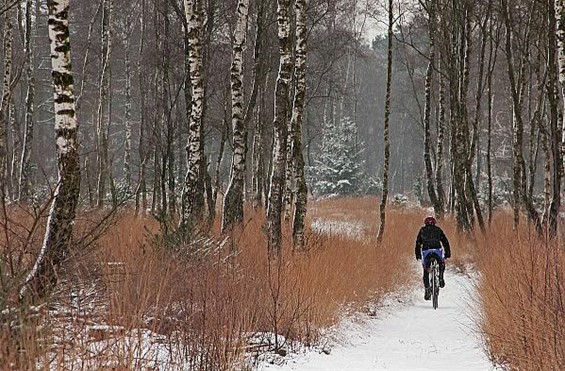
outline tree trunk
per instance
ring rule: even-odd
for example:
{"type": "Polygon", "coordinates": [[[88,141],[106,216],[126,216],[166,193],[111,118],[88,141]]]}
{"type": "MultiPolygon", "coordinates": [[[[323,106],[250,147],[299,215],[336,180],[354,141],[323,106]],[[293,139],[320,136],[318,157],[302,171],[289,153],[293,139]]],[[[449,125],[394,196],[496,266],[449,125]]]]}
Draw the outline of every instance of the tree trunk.
{"type": "Polygon", "coordinates": [[[137,68],[137,73],[139,81],[140,103],[140,117],[139,132],[138,153],[141,164],[139,168],[138,183],[135,191],[136,205],[136,215],[139,213],[140,207],[144,216],[147,209],[146,171],[147,163],[149,156],[149,151],[146,147],[145,138],[146,112],[145,105],[145,96],[144,73],[141,62],[143,61],[145,33],[145,0],[141,0],[140,21],[139,44],[137,68]]]}
{"type": "Polygon", "coordinates": [[[489,51],[487,77],[487,150],[486,155],[487,177],[487,184],[488,194],[487,198],[488,212],[488,224],[491,226],[493,210],[493,190],[492,167],[492,126],[493,114],[494,96],[492,84],[493,76],[496,63],[499,41],[498,37],[495,43],[493,40],[495,32],[494,31],[494,17],[490,17],[489,26],[489,33],[491,36],[489,39],[489,51]]]}
{"type": "Polygon", "coordinates": [[[131,174],[131,139],[132,135],[131,118],[132,97],[131,92],[131,72],[130,49],[130,38],[133,32],[133,25],[128,25],[129,28],[124,39],[125,47],[125,94],[124,117],[125,134],[124,143],[124,155],[123,159],[124,175],[125,184],[129,193],[131,189],[131,181],[132,183],[131,174]]]}
{"type": "Polygon", "coordinates": [[[551,146],[553,161],[553,173],[552,200],[550,205],[549,220],[549,237],[554,238],[557,233],[557,218],[561,203],[561,182],[563,174],[563,155],[562,151],[563,145],[562,135],[563,131],[559,126],[558,117],[559,113],[558,104],[558,75],[557,77],[558,64],[555,53],[557,49],[557,30],[555,9],[553,6],[552,0],[548,0],[549,10],[549,28],[548,32],[549,38],[547,67],[548,71],[548,79],[547,90],[549,106],[549,120],[551,140],[551,146]]]}
{"type": "MultiPolygon", "coordinates": [[[[559,71],[558,76],[561,89],[561,96],[565,98],[565,0],[555,0],[555,4],[556,32],[556,40],[558,51],[558,57],[559,71]]],[[[562,118],[561,133],[561,154],[565,153],[565,113],[562,118]]],[[[565,163],[563,165],[565,168],[565,163]]]]}
{"type": "Polygon", "coordinates": [[[20,164],[19,186],[18,199],[26,201],[29,195],[29,178],[31,167],[30,163],[33,138],[34,121],[35,91],[34,58],[32,32],[33,7],[32,0],[26,0],[25,7],[25,22],[24,43],[25,55],[27,88],[25,102],[26,109],[25,116],[25,123],[24,140],[20,164]]]}
{"type": "MultiPolygon", "coordinates": [[[[256,210],[263,206],[264,173],[263,139],[262,120],[261,114],[262,110],[261,103],[256,111],[256,121],[253,139],[253,154],[252,158],[253,164],[252,184],[253,202],[253,208],[256,210]]],[[[261,96],[263,96],[264,92],[261,92],[261,96]]]]}
{"type": "Polygon", "coordinates": [[[175,101],[171,102],[171,50],[170,15],[169,2],[165,1],[162,7],[164,31],[162,43],[162,71],[163,77],[161,82],[162,86],[162,117],[166,131],[165,153],[163,155],[163,174],[162,181],[166,188],[165,192],[168,194],[166,205],[163,205],[163,212],[168,212],[169,217],[175,214],[176,208],[176,193],[175,170],[175,153],[174,149],[175,135],[175,124],[172,115],[175,101]]]}
{"type": "Polygon", "coordinates": [[[445,122],[445,80],[441,74],[439,77],[439,112],[437,122],[437,148],[436,171],[437,200],[439,207],[439,215],[436,210],[436,217],[441,218],[443,215],[445,208],[445,192],[443,184],[444,150],[445,122]]]}
{"type": "Polygon", "coordinates": [[[233,151],[231,173],[231,179],[224,199],[222,223],[222,232],[229,230],[235,224],[240,224],[243,220],[244,185],[245,175],[246,153],[246,128],[244,125],[244,100],[243,77],[242,73],[243,65],[243,54],[246,40],[249,6],[249,0],[239,0],[236,11],[237,17],[233,40],[232,62],[230,71],[231,87],[232,113],[232,137],[233,151]]]}
{"type": "Polygon", "coordinates": [[[110,92],[110,80],[111,30],[113,0],[103,0],[102,31],[102,43],[103,47],[102,56],[102,68],[99,85],[99,97],[97,119],[97,144],[98,148],[97,155],[98,172],[97,189],[97,206],[102,207],[104,206],[109,167],[108,161],[108,128],[110,121],[110,113],[108,110],[109,101],[108,96],[110,92]]]}
{"type": "Polygon", "coordinates": [[[307,0],[295,0],[296,28],[296,42],[294,79],[296,83],[291,122],[291,127],[294,128],[293,149],[294,174],[296,187],[296,194],[293,221],[293,243],[296,248],[302,248],[304,245],[304,232],[305,218],[307,210],[307,197],[308,193],[304,168],[304,159],[302,149],[302,130],[306,91],[306,71],[307,37],[306,18],[307,0]]]}
{"type": "MultiPolygon", "coordinates": [[[[6,128],[8,123],[9,109],[12,92],[11,81],[12,83],[12,47],[13,37],[12,10],[7,10],[5,14],[4,32],[3,39],[4,43],[3,47],[4,53],[4,74],[2,90],[2,95],[0,103],[0,197],[4,200],[6,196],[8,175],[7,171],[8,163],[8,140],[6,128]]],[[[11,5],[10,0],[4,0],[4,6],[8,9],[11,5]]]]}
{"type": "Polygon", "coordinates": [[[268,252],[280,255],[282,244],[282,234],[281,221],[283,208],[282,199],[284,188],[286,166],[288,103],[289,88],[292,71],[292,42],[290,36],[290,0],[278,0],[277,17],[280,60],[279,61],[279,71],[276,83],[275,94],[275,109],[273,125],[274,131],[272,158],[272,168],[268,201],[267,216],[268,252]]]}
{"type": "Polygon", "coordinates": [[[204,18],[202,0],[184,0],[185,11],[186,15],[189,41],[189,47],[188,51],[191,85],[191,109],[189,125],[189,136],[186,148],[187,156],[187,173],[185,178],[185,182],[182,194],[179,228],[182,232],[188,232],[194,221],[194,212],[196,211],[194,206],[200,174],[201,166],[201,137],[202,119],[204,98],[202,46],[202,33],[204,18]]]}
{"type": "Polygon", "coordinates": [[[429,17],[428,25],[429,33],[429,49],[428,64],[425,77],[425,99],[423,125],[424,127],[424,159],[426,174],[426,181],[428,194],[436,215],[441,215],[442,211],[434,185],[434,179],[431,156],[431,136],[430,131],[431,101],[431,88],[435,59],[435,40],[436,18],[435,8],[436,4],[436,0],[431,0],[429,3],[429,9],[428,13],[429,17]]]}
{"type": "Polygon", "coordinates": [[[43,295],[56,281],[56,269],[68,255],[72,236],[76,207],[78,202],[80,187],[80,170],[77,138],[78,126],[75,110],[75,100],[73,88],[68,21],[69,7],[69,0],[48,0],[49,18],[49,36],[51,48],[51,59],[54,94],[55,128],[57,155],[58,173],[59,177],[50,210],[44,240],[39,255],[20,292],[20,299],[24,299],[34,295],[43,295]]]}
{"type": "Polygon", "coordinates": [[[389,126],[391,107],[391,92],[392,70],[392,49],[393,27],[393,0],[389,0],[388,5],[388,36],[387,59],[387,74],[385,107],[384,128],[383,137],[384,135],[384,159],[383,182],[383,188],[382,197],[380,205],[380,224],[377,237],[378,243],[382,242],[385,228],[386,216],[386,207],[388,195],[388,179],[389,175],[390,153],[389,126]]]}
{"type": "MultiPolygon", "coordinates": [[[[528,212],[529,217],[534,223],[538,232],[542,232],[541,226],[537,212],[534,207],[528,199],[526,192],[526,170],[523,152],[523,140],[524,124],[522,116],[522,107],[521,88],[518,87],[524,84],[517,79],[514,69],[514,60],[512,36],[513,22],[511,13],[506,2],[503,0],[502,5],[503,16],[506,28],[505,47],[508,73],[510,84],[510,91],[512,100],[513,124],[513,176],[514,198],[514,228],[518,228],[520,204],[523,204],[528,212]]],[[[524,80],[523,74],[520,74],[520,78],[524,80]]]]}

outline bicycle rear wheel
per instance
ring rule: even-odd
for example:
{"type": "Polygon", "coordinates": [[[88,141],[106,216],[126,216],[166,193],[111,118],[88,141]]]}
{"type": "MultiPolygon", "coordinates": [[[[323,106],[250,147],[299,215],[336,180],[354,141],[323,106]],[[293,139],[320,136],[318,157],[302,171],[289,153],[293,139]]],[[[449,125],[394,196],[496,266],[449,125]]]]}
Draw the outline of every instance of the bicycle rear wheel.
{"type": "Polygon", "coordinates": [[[438,308],[439,285],[439,265],[437,259],[433,258],[430,263],[431,282],[432,292],[432,300],[433,308],[436,309],[438,308]]]}

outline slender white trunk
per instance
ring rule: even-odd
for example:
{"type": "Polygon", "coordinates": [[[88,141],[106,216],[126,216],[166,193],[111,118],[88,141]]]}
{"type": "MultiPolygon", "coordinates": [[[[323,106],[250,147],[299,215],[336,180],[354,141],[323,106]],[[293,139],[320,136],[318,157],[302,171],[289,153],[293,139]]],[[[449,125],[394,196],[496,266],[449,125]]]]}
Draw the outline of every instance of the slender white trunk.
{"type": "Polygon", "coordinates": [[[296,191],[296,195],[293,222],[293,240],[295,247],[299,248],[304,246],[304,224],[307,208],[307,188],[304,169],[304,159],[302,151],[302,127],[304,112],[306,89],[306,67],[307,35],[306,18],[307,0],[295,0],[296,28],[296,40],[295,81],[296,83],[291,124],[294,133],[293,150],[296,191]]]}
{"type": "Polygon", "coordinates": [[[284,187],[286,165],[288,102],[289,88],[292,72],[292,43],[290,37],[290,0],[278,0],[277,16],[279,48],[279,69],[275,91],[275,102],[273,127],[274,131],[272,158],[272,168],[268,200],[267,217],[268,248],[270,253],[280,254],[282,245],[281,219],[282,215],[282,199],[284,187]]]}
{"type": "Polygon", "coordinates": [[[242,69],[243,69],[243,54],[245,46],[247,30],[249,6],[249,0],[239,0],[237,7],[237,19],[234,33],[233,42],[232,62],[230,72],[232,104],[232,129],[233,151],[231,173],[231,179],[224,199],[222,223],[222,231],[226,231],[234,224],[241,223],[243,220],[244,184],[246,155],[246,144],[245,142],[247,129],[244,124],[244,97],[242,69]]]}
{"type": "Polygon", "coordinates": [[[201,134],[204,97],[203,70],[202,37],[204,17],[203,10],[203,0],[184,0],[188,31],[188,55],[189,70],[191,82],[191,108],[189,124],[189,133],[188,142],[186,147],[187,155],[187,171],[182,195],[181,212],[179,227],[182,230],[187,229],[192,223],[194,207],[201,165],[201,134]]]}
{"type": "Polygon", "coordinates": [[[389,126],[391,107],[391,91],[392,69],[392,48],[393,26],[393,1],[389,0],[388,5],[388,36],[387,59],[387,76],[386,89],[385,108],[384,127],[383,131],[384,141],[384,160],[385,160],[383,172],[383,191],[382,198],[379,209],[380,209],[380,221],[377,239],[379,243],[382,241],[384,235],[386,220],[386,208],[388,193],[388,180],[389,174],[390,152],[389,130],[389,126]]]}
{"type": "Polygon", "coordinates": [[[49,34],[54,95],[55,129],[58,172],[58,179],[48,219],[44,240],[39,255],[20,292],[20,300],[32,295],[42,295],[57,281],[56,269],[69,254],[76,208],[78,201],[80,186],[80,169],[77,137],[78,129],[78,123],[75,111],[75,101],[71,63],[69,30],[68,26],[69,0],[48,0],[49,18],[49,34]]]}

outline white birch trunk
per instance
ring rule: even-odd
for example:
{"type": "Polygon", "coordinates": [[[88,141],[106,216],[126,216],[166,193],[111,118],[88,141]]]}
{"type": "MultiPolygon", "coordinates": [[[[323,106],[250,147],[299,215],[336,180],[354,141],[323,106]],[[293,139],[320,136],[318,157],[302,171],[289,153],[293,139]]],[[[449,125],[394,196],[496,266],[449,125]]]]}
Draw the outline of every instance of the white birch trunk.
{"type": "Polygon", "coordinates": [[[304,111],[306,91],[306,65],[307,37],[306,18],[307,0],[295,0],[296,30],[295,73],[295,91],[291,124],[294,136],[293,146],[294,172],[296,191],[295,205],[293,219],[293,240],[295,247],[300,248],[304,246],[304,224],[307,208],[307,188],[304,170],[304,159],[302,151],[302,127],[304,111]]]}
{"type": "Polygon", "coordinates": [[[237,19],[234,33],[233,42],[232,62],[230,72],[231,85],[232,107],[233,153],[230,182],[224,199],[222,221],[222,231],[229,229],[235,224],[241,223],[243,219],[244,186],[246,155],[246,145],[245,141],[247,129],[244,124],[244,98],[242,69],[243,67],[243,54],[245,46],[247,30],[249,6],[249,0],[239,0],[237,7],[237,19]]]}
{"type": "Polygon", "coordinates": [[[189,68],[191,83],[191,105],[188,142],[186,147],[187,155],[187,173],[185,178],[185,182],[182,194],[181,212],[179,224],[179,229],[186,230],[192,223],[195,200],[201,165],[201,134],[203,107],[204,100],[203,67],[202,42],[202,34],[204,18],[203,9],[203,0],[184,0],[185,11],[187,22],[189,43],[188,48],[189,68]]]}
{"type": "Polygon", "coordinates": [[[68,255],[73,229],[76,208],[78,201],[80,186],[80,170],[77,138],[78,126],[75,110],[75,101],[71,63],[71,51],[68,25],[69,5],[69,0],[48,0],[49,18],[49,34],[54,95],[55,127],[58,174],[58,180],[49,214],[44,240],[39,255],[20,292],[20,299],[24,299],[32,295],[43,295],[56,281],[56,269],[68,255]]]}
{"type": "Polygon", "coordinates": [[[393,15],[393,0],[388,0],[388,28],[387,63],[387,76],[386,87],[385,112],[383,133],[384,141],[384,157],[383,180],[383,193],[379,209],[380,211],[380,222],[377,237],[377,241],[381,243],[384,235],[386,220],[386,207],[388,195],[388,185],[390,156],[390,143],[389,134],[391,106],[391,92],[392,70],[393,66],[392,59],[393,15]]]}
{"type": "Polygon", "coordinates": [[[292,45],[290,37],[290,0],[278,0],[277,17],[280,61],[279,59],[279,69],[275,91],[274,119],[273,123],[274,131],[272,161],[272,168],[268,200],[267,219],[268,248],[270,253],[280,254],[282,245],[281,219],[282,215],[282,199],[284,188],[286,166],[288,101],[289,88],[292,72],[292,45]]]}

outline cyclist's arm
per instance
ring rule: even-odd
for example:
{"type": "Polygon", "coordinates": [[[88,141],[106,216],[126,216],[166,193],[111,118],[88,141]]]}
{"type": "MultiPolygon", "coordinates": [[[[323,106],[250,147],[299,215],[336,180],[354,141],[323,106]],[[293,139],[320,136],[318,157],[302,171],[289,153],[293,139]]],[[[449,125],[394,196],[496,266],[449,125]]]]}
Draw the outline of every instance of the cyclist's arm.
{"type": "Polygon", "coordinates": [[[421,259],[421,251],[422,239],[421,232],[419,232],[416,240],[415,247],[415,253],[416,259],[421,259]]]}
{"type": "Polygon", "coordinates": [[[440,239],[444,249],[444,256],[447,258],[451,257],[451,253],[450,246],[449,242],[442,230],[441,234],[440,239]]]}

